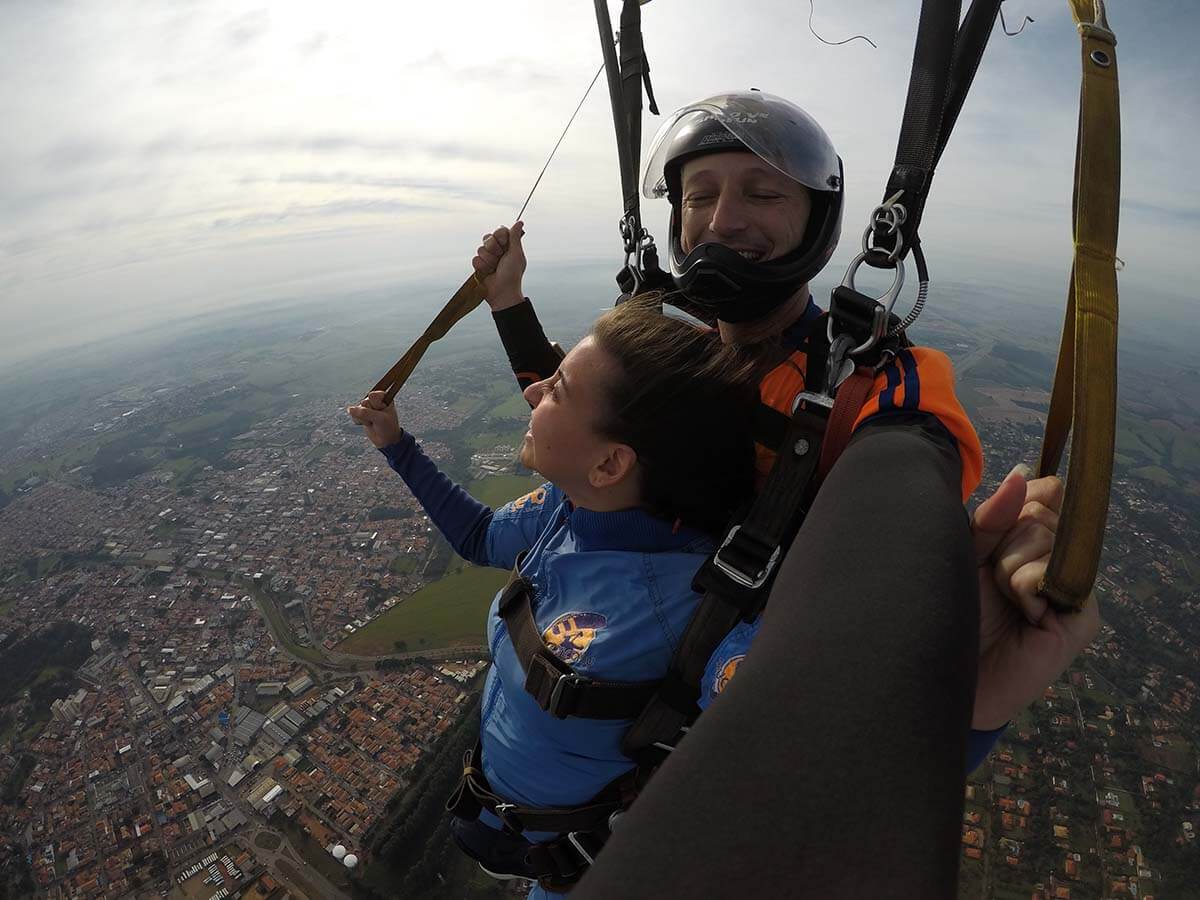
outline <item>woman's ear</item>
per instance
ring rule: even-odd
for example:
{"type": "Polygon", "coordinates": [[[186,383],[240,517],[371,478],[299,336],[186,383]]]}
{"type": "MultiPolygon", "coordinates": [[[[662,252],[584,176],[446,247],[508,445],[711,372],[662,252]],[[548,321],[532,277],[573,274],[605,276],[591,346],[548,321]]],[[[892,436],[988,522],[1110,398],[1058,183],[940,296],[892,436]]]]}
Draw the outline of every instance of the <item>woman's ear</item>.
{"type": "Polygon", "coordinates": [[[589,482],[592,488],[607,489],[627,481],[632,476],[637,463],[637,453],[627,444],[613,443],[609,447],[608,453],[601,462],[591,468],[589,475],[589,482]]]}

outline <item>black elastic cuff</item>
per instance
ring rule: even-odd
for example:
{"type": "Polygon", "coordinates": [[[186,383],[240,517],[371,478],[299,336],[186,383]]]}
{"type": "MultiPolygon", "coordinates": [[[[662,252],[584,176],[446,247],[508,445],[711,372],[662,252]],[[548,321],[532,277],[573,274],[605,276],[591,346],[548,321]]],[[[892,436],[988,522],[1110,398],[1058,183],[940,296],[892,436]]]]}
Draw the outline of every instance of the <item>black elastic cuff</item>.
{"type": "Polygon", "coordinates": [[[526,298],[525,302],[493,313],[495,324],[513,370],[522,384],[550,377],[557,369],[560,357],[545,335],[531,302],[526,298]]]}

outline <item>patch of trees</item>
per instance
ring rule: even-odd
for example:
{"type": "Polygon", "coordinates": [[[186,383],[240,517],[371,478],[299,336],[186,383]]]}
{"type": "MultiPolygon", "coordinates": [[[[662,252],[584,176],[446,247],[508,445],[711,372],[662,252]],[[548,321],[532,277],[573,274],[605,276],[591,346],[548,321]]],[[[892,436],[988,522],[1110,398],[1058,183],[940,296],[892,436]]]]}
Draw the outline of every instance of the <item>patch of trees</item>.
{"type": "Polygon", "coordinates": [[[399,660],[388,658],[378,660],[375,664],[375,669],[385,671],[390,670],[394,670],[402,668],[409,663],[399,660]]]}
{"type": "Polygon", "coordinates": [[[377,896],[426,896],[438,883],[438,876],[449,852],[455,852],[449,837],[449,815],[445,810],[445,802],[460,777],[462,755],[475,744],[478,734],[478,696],[457,725],[440,738],[434,749],[427,754],[414,773],[416,779],[408,790],[397,793],[388,803],[385,816],[366,840],[377,865],[383,869],[381,878],[370,877],[369,881],[387,887],[386,893],[377,896]]]}
{"type": "Polygon", "coordinates": [[[36,888],[32,875],[23,853],[15,847],[10,847],[7,852],[7,856],[0,856],[0,900],[15,900],[34,896],[36,888]]]}
{"type": "Polygon", "coordinates": [[[91,654],[92,631],[86,627],[70,622],[53,622],[36,633],[26,637],[0,653],[0,670],[6,674],[0,681],[0,706],[10,702],[48,667],[56,666],[75,671],[91,654]]]}
{"type": "Polygon", "coordinates": [[[9,774],[0,792],[0,798],[6,803],[11,804],[15,802],[26,780],[36,764],[35,758],[29,754],[22,754],[16,766],[9,774]]]}
{"type": "Polygon", "coordinates": [[[382,506],[372,508],[368,513],[367,520],[374,521],[400,519],[405,519],[411,517],[415,514],[413,510],[405,508],[382,506]]]}
{"type": "Polygon", "coordinates": [[[72,672],[64,671],[55,671],[51,676],[35,682],[30,691],[31,701],[36,718],[46,715],[55,701],[68,696],[76,689],[76,680],[72,672]]]}

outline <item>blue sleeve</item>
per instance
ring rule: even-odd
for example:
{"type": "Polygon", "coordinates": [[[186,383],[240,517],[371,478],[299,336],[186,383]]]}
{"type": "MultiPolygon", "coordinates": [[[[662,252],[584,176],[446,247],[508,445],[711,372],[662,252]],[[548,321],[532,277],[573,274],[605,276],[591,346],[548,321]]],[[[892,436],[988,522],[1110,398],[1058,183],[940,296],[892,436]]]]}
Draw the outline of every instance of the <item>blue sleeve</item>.
{"type": "Polygon", "coordinates": [[[988,731],[980,731],[973,729],[969,732],[967,754],[967,771],[969,775],[979,767],[994,748],[999,739],[1007,728],[1007,724],[997,729],[988,731]]]}
{"type": "Polygon", "coordinates": [[[393,470],[397,472],[427,513],[434,524],[461,557],[477,565],[493,565],[487,554],[488,534],[493,518],[493,510],[475,499],[465,490],[440,471],[424,453],[411,435],[405,432],[399,441],[380,450],[393,470]]]}
{"type": "Polygon", "coordinates": [[[495,512],[487,536],[487,554],[494,566],[511,568],[521,552],[532,547],[541,535],[553,525],[563,511],[566,501],[565,496],[557,486],[547,483],[523,496],[509,502],[495,512]]]}

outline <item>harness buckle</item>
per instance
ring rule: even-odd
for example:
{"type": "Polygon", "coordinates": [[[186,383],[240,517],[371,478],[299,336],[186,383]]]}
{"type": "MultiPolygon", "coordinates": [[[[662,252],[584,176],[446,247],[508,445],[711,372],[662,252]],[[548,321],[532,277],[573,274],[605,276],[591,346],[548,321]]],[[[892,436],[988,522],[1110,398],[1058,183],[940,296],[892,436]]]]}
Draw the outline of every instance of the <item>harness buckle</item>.
{"type": "Polygon", "coordinates": [[[490,811],[495,815],[508,830],[515,834],[519,834],[523,831],[523,827],[519,821],[513,816],[509,816],[509,811],[516,808],[516,804],[509,802],[500,802],[495,804],[490,811]]]}
{"type": "Polygon", "coordinates": [[[762,587],[768,579],[779,560],[782,548],[778,546],[774,547],[768,559],[757,572],[747,573],[738,568],[732,563],[722,559],[722,555],[735,539],[741,530],[741,524],[732,526],[713,558],[713,562],[716,567],[737,584],[753,590],[762,587]]]}
{"type": "Polygon", "coordinates": [[[594,864],[595,860],[592,854],[585,850],[578,836],[582,832],[569,832],[567,835],[568,840],[575,849],[589,866],[594,864]]]}
{"type": "MultiPolygon", "coordinates": [[[[546,711],[556,718],[566,718],[571,712],[559,709],[560,702],[563,698],[563,694],[568,685],[573,688],[583,686],[590,683],[590,679],[577,673],[572,672],[560,674],[551,691],[546,711]]],[[[573,709],[575,704],[573,702],[567,705],[573,709]]]]}

